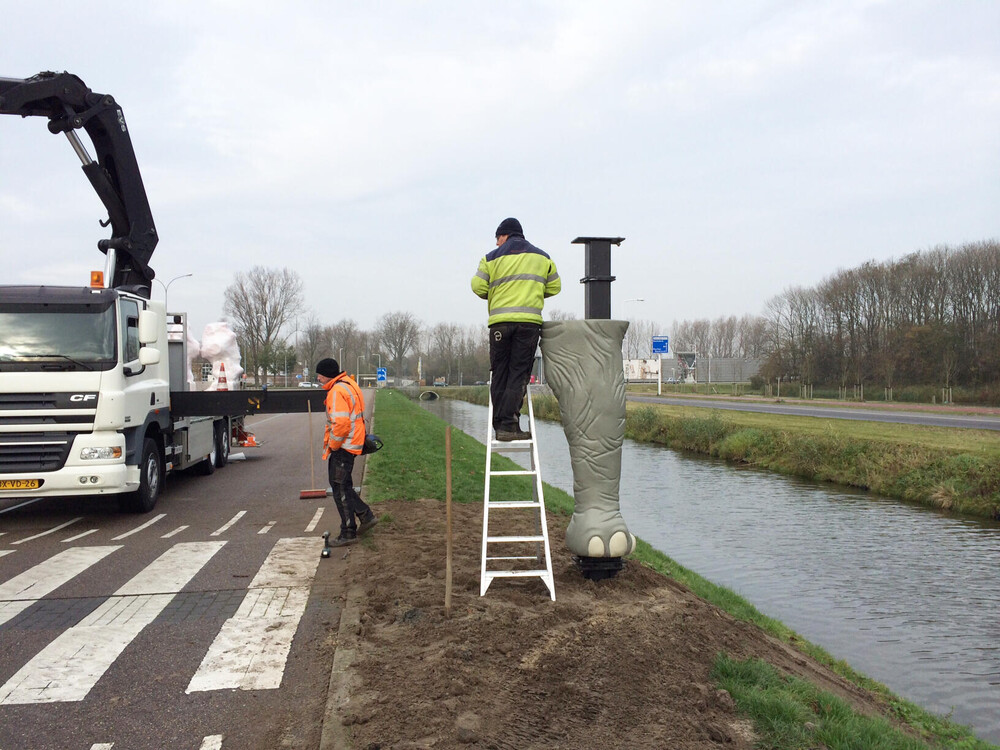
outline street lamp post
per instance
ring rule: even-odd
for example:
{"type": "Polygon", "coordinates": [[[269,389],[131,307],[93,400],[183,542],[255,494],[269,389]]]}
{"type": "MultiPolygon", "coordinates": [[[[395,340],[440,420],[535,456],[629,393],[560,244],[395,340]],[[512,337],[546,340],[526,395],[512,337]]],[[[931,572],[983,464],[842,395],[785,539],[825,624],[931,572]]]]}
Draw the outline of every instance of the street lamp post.
{"type": "Polygon", "coordinates": [[[153,280],[157,282],[164,288],[164,303],[165,311],[169,309],[167,305],[169,286],[176,280],[193,276],[193,273],[187,273],[173,278],[164,285],[164,283],[158,279],[153,280]]]}
{"type": "Polygon", "coordinates": [[[358,355],[357,360],[357,364],[356,377],[358,378],[359,384],[360,386],[361,374],[360,365],[360,361],[362,357],[362,355],[358,355]]]}

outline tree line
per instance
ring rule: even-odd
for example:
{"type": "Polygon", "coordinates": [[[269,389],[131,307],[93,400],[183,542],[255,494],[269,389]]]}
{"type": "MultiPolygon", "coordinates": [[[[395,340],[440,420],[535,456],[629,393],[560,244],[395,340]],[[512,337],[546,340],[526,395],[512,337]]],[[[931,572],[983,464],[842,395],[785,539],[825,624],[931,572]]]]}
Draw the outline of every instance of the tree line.
{"type": "MultiPolygon", "coordinates": [[[[762,377],[827,386],[871,385],[890,388],[911,385],[975,387],[1000,382],[1000,241],[984,241],[955,247],[941,246],[883,262],[869,261],[856,268],[840,270],[814,287],[793,287],[766,302],[763,314],[676,321],[669,327],[672,351],[726,358],[765,359],[762,377]]],[[[237,333],[247,372],[262,377],[309,367],[325,356],[335,357],[347,371],[371,375],[377,365],[387,368],[390,377],[416,377],[418,369],[428,384],[438,377],[451,384],[487,381],[489,373],[488,343],[484,325],[440,324],[427,328],[408,311],[384,314],[370,332],[348,319],[326,326],[304,311],[302,281],[294,271],[257,268],[239,273],[225,294],[225,309],[237,333]]],[[[651,340],[665,328],[650,321],[632,320],[623,343],[623,358],[651,357],[651,340]]]]}

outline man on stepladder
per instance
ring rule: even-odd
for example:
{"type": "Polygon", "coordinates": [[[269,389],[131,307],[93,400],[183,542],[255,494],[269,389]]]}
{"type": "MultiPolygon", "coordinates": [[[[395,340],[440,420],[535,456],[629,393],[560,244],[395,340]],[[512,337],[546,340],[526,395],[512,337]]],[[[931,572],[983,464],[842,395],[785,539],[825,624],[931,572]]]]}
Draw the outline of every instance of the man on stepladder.
{"type": "Polygon", "coordinates": [[[547,253],[526,241],[521,225],[516,218],[506,218],[496,229],[496,248],[480,260],[478,269],[471,281],[472,290],[479,298],[488,299],[491,379],[491,398],[493,406],[493,426],[498,441],[530,439],[530,433],[520,430],[519,416],[540,335],[544,299],[558,294],[561,289],[561,281],[554,263],[547,253]]]}
{"type": "Polygon", "coordinates": [[[330,546],[342,546],[357,543],[357,537],[378,523],[378,518],[369,506],[362,501],[353,486],[352,473],[356,456],[362,453],[366,432],[364,418],[364,400],[359,385],[346,373],[341,370],[336,360],[325,357],[315,367],[318,382],[327,390],[326,401],[327,422],[324,437],[324,459],[329,459],[328,466],[329,478],[334,501],[341,519],[340,535],[331,542],[330,546]],[[355,521],[355,514],[360,524],[355,521]]]}

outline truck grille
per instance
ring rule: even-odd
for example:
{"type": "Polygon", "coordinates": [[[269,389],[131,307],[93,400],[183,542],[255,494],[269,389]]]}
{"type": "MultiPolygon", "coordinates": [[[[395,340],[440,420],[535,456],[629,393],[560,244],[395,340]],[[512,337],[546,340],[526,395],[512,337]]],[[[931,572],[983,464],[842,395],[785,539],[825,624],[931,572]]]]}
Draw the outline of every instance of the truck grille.
{"type": "Polygon", "coordinates": [[[55,432],[36,433],[0,433],[0,473],[54,472],[64,466],[74,439],[77,433],[55,432]]]}

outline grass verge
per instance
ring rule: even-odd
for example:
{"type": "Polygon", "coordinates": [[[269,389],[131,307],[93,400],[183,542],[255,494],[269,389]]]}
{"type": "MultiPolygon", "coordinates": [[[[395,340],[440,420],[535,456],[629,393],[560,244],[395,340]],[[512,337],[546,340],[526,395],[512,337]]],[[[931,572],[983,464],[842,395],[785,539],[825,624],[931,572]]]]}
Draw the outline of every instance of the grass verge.
{"type": "MultiPolygon", "coordinates": [[[[701,598],[719,607],[738,619],[753,623],[770,634],[794,646],[844,677],[881,697],[888,713],[923,739],[922,744],[908,745],[879,744],[861,745],[856,743],[827,746],[850,748],[960,748],[964,750],[990,750],[993,746],[975,738],[968,729],[931,714],[918,706],[895,696],[884,686],[854,670],[845,662],[833,658],[821,648],[810,643],[779,621],[762,614],[747,600],[685,568],[640,539],[634,559],[685,585],[701,598]]],[[[385,441],[386,449],[368,457],[365,481],[365,497],[368,502],[387,500],[445,499],[445,432],[448,426],[444,421],[425,411],[399,391],[381,389],[377,392],[375,417],[378,435],[385,441]]],[[[453,502],[482,502],[486,446],[457,429],[451,429],[453,502]]],[[[545,484],[545,505],[550,512],[567,516],[573,512],[573,498],[565,492],[545,484]]],[[[493,460],[495,469],[516,468],[515,464],[505,457],[496,454],[493,460]]],[[[510,487],[511,497],[494,494],[494,499],[522,499],[526,489],[510,487]]],[[[761,745],[778,749],[821,746],[817,744],[785,744],[761,745]]]]}

